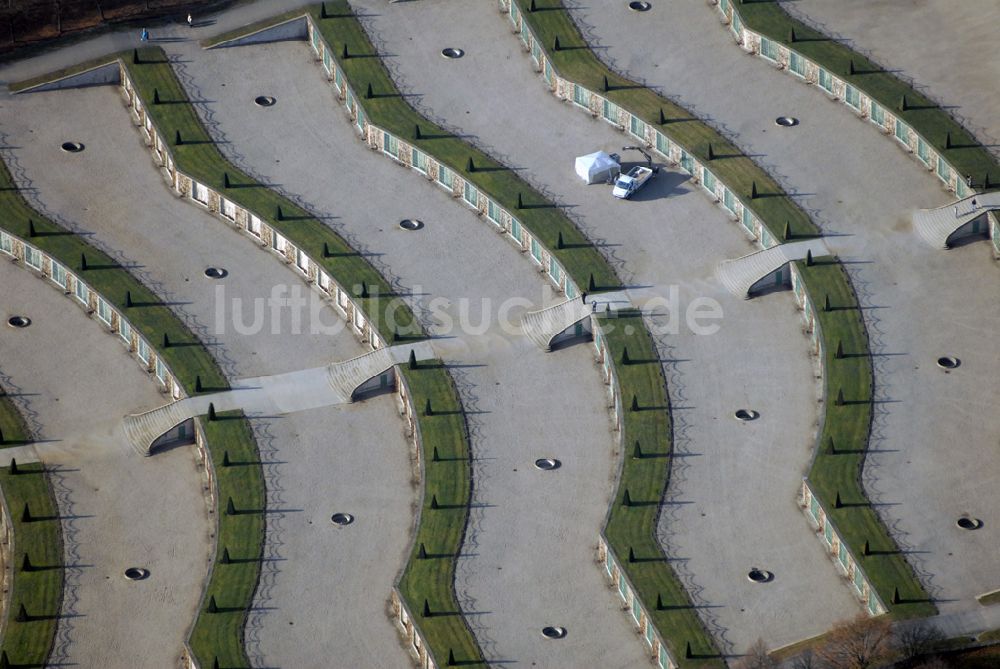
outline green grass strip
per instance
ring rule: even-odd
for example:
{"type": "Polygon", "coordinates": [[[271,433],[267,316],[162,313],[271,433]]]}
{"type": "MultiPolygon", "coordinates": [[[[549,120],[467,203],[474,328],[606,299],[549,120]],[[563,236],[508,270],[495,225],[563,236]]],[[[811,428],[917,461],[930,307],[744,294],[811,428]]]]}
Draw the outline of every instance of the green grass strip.
{"type": "Polygon", "coordinates": [[[739,16],[745,27],[789,48],[818,64],[824,69],[858,89],[913,128],[958,172],[961,178],[972,175],[975,187],[982,188],[989,173],[992,188],[1000,188],[1000,165],[995,157],[967,130],[944,109],[923,94],[861,54],[791,16],[777,2],[731,2],[732,8],[739,16]],[[905,95],[906,109],[902,108],[905,95]]]}
{"type": "MultiPolygon", "coordinates": [[[[586,287],[592,275],[598,288],[620,287],[620,283],[612,267],[563,212],[498,162],[421,116],[403,99],[346,0],[326,2],[327,19],[321,17],[322,9],[314,6],[310,11],[324,38],[341,56],[337,61],[371,122],[403,138],[422,151],[452,168],[509,211],[554,254],[578,286],[586,287]],[[517,209],[518,195],[526,205],[542,205],[537,208],[517,209]],[[560,232],[567,248],[559,249],[557,242],[560,232]],[[370,84],[374,98],[364,98],[370,84]],[[471,156],[475,171],[466,170],[471,156]],[[342,59],[345,44],[350,58],[342,59]],[[417,125],[422,139],[415,139],[417,125]]],[[[617,560],[639,591],[646,608],[651,611],[658,629],[682,667],[723,666],[719,658],[685,659],[686,642],[690,642],[695,655],[718,655],[713,641],[691,606],[687,593],[667,563],[655,536],[656,505],[631,508],[625,513],[612,509],[607,533],[618,556],[626,556],[630,545],[652,559],[647,562],[628,563],[625,559],[617,560]],[[657,593],[678,608],[655,612],[657,593]]],[[[620,369],[622,393],[629,398],[633,393],[658,410],[626,415],[625,420],[629,443],[639,439],[651,453],[670,453],[672,448],[669,411],[665,382],[658,364],[651,363],[620,369]]],[[[619,485],[620,491],[628,488],[637,500],[660,500],[668,478],[668,458],[647,458],[626,464],[619,485]]],[[[623,330],[607,335],[608,342],[633,351],[640,359],[657,360],[652,340],[640,317],[631,319],[635,332],[627,336],[623,330]]],[[[431,643],[437,659],[447,658],[449,646],[434,630],[431,643]]],[[[412,591],[403,590],[415,612],[422,611],[422,598],[412,599],[412,591]]],[[[427,618],[419,621],[422,630],[427,627],[427,618]]],[[[431,618],[430,623],[435,624],[441,619],[431,618]]]]}
{"type": "Polygon", "coordinates": [[[809,482],[814,492],[824,503],[825,509],[893,618],[902,619],[934,615],[936,608],[867,499],[860,478],[868,443],[872,416],[873,380],[872,362],[865,328],[857,300],[841,263],[819,259],[810,267],[802,260],[796,264],[817,314],[825,346],[824,356],[826,397],[823,429],[819,439],[819,448],[809,472],[809,482]],[[872,554],[865,557],[863,548],[867,543],[872,554]],[[892,602],[898,588],[899,603],[892,602]],[[839,498],[843,506],[837,508],[835,501],[839,498]],[[842,392],[844,405],[837,404],[842,392]],[[829,299],[830,311],[824,310],[829,299]],[[838,349],[844,356],[838,358],[838,349]]]}
{"type": "Polygon", "coordinates": [[[422,441],[424,470],[424,496],[419,523],[412,551],[399,583],[399,589],[439,665],[443,665],[452,652],[457,662],[483,662],[482,652],[461,611],[454,590],[455,565],[463,543],[471,497],[471,456],[465,421],[460,400],[451,378],[439,361],[421,361],[414,370],[401,364],[400,368],[409,387],[413,404],[418,410],[417,422],[422,441]],[[424,601],[432,614],[424,617],[424,601]],[[425,409],[429,400],[432,414],[427,415],[425,409]]]}
{"type": "Polygon", "coordinates": [[[139,63],[134,63],[134,52],[123,52],[122,59],[148,114],[173,155],[178,169],[261,218],[309,256],[348,290],[384,339],[391,342],[396,331],[404,335],[414,336],[422,334],[422,329],[404,301],[393,293],[391,286],[371,264],[323,222],[285,197],[242,172],[224,157],[202,123],[161,47],[138,49],[139,63]],[[365,286],[370,297],[360,297],[365,286]],[[179,135],[182,144],[175,144],[179,135]],[[226,188],[226,174],[230,184],[226,188]]]}
{"type": "MultiPolygon", "coordinates": [[[[9,466],[0,468],[0,487],[10,514],[14,551],[10,554],[12,582],[7,584],[10,605],[7,611],[3,630],[2,651],[13,666],[44,666],[52,648],[62,601],[63,554],[61,526],[57,505],[42,463],[17,464],[16,475],[9,466]],[[20,623],[17,619],[21,605],[29,617],[20,623]],[[30,562],[28,571],[23,570],[25,555],[30,562]],[[27,520],[24,516],[26,508],[30,516],[27,520]]],[[[0,394],[0,417],[5,445],[30,443],[31,435],[15,405],[8,397],[0,394]]]]}
{"type": "Polygon", "coordinates": [[[997,604],[1000,604],[1000,590],[997,590],[977,597],[977,601],[983,606],[989,606],[997,604]]]}
{"type": "Polygon", "coordinates": [[[672,570],[664,564],[664,554],[655,533],[662,498],[668,486],[673,452],[671,409],[659,354],[639,312],[633,311],[599,318],[603,338],[616,369],[622,394],[623,424],[623,467],[616,495],[611,506],[605,533],[617,555],[619,567],[625,571],[675,660],[682,667],[725,667],[712,638],[706,632],[701,620],[693,611],[689,595],[672,570]],[[625,505],[626,490],[632,504],[625,505]],[[636,557],[635,562],[629,562],[630,551],[636,557]],[[686,658],[688,647],[694,657],[686,658]]]}
{"type": "Polygon", "coordinates": [[[243,629],[259,578],[265,532],[265,484],[256,443],[249,425],[240,411],[218,413],[215,422],[203,417],[207,446],[215,467],[218,495],[217,501],[218,527],[216,559],[200,610],[188,642],[201,667],[212,667],[216,658],[222,667],[251,667],[245,653],[243,629]],[[234,515],[227,513],[229,499],[233,502],[234,515]],[[208,606],[214,597],[216,612],[210,612],[208,606]],[[230,466],[223,465],[227,455],[230,466]]]}
{"type": "Polygon", "coordinates": [[[5,393],[4,389],[0,386],[0,436],[0,449],[8,448],[25,445],[32,442],[30,432],[21,414],[11,400],[5,393]]]}
{"type": "MultiPolygon", "coordinates": [[[[832,312],[844,316],[843,322],[822,331],[827,352],[835,352],[839,338],[859,356],[849,360],[866,360],[864,370],[848,370],[838,365],[826,367],[827,413],[821,444],[830,436],[854,444],[853,448],[862,451],[857,457],[830,462],[819,454],[810,472],[811,480],[819,483],[816,492],[854,553],[861,556],[865,539],[884,547],[887,559],[865,559],[863,568],[892,615],[906,618],[935,611],[929,597],[870,506],[856,506],[833,510],[836,494],[830,495],[830,481],[840,481],[859,504],[866,499],[859,479],[871,426],[872,380],[867,335],[852,285],[838,262],[829,272],[816,270],[817,265],[802,274],[808,293],[814,297],[828,294],[848,309],[832,312]],[[842,407],[832,405],[840,388],[856,402],[842,407]],[[899,587],[902,603],[893,605],[894,588],[899,587]]],[[[750,158],[705,123],[695,118],[689,111],[648,89],[613,72],[592,52],[560,0],[536,0],[537,12],[528,11],[530,0],[514,0],[541,44],[554,45],[558,37],[561,50],[545,50],[559,74],[592,90],[601,91],[616,104],[649,123],[711,168],[716,177],[743,200],[776,240],[820,236],[820,230],[799,205],[750,158]],[[708,145],[712,145],[715,160],[708,161],[708,145]],[[759,197],[751,198],[755,184],[759,197]]],[[[823,296],[813,303],[823,305],[823,296]]]]}
{"type": "MultiPolygon", "coordinates": [[[[89,244],[81,237],[44,218],[22,198],[5,164],[0,161],[0,226],[42,250],[76,273],[127,319],[135,330],[141,333],[169,367],[187,394],[194,395],[198,379],[207,388],[214,390],[229,388],[228,381],[203,344],[156,295],[110,257],[89,244]],[[163,335],[168,335],[172,346],[162,347],[163,335]],[[88,270],[81,270],[81,260],[85,255],[88,270]],[[134,306],[127,307],[128,294],[134,306]]],[[[199,617],[191,637],[221,645],[229,667],[250,667],[243,650],[242,627],[257,581],[257,566],[252,570],[240,570],[243,581],[232,578],[223,579],[220,587],[230,588],[224,596],[228,607],[240,610],[237,630],[226,617],[199,617]]],[[[251,501],[259,499],[263,505],[264,489],[256,443],[244,419],[208,423],[208,448],[215,463],[222,463],[215,458],[220,449],[229,448],[232,452],[245,455],[245,462],[252,464],[240,468],[243,479],[232,486],[251,501]]],[[[258,555],[262,550],[262,533],[241,520],[219,515],[219,536],[239,535],[241,548],[254,543],[258,555]]],[[[196,651],[200,666],[211,666],[210,648],[200,644],[196,651]]],[[[220,472],[218,478],[220,485],[229,478],[220,472]]],[[[53,569],[57,577],[61,581],[62,573],[53,569]]]]}

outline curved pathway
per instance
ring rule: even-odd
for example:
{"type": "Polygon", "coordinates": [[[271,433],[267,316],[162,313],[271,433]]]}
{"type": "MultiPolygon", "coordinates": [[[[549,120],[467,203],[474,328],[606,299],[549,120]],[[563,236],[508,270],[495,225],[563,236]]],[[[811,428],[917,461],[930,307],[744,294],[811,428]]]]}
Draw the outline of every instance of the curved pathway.
{"type": "MultiPolygon", "coordinates": [[[[8,105],[15,112],[5,127],[18,149],[13,152],[45,206],[93,234],[92,241],[124,251],[138,266],[137,273],[184,316],[190,327],[204,338],[230,378],[278,374],[354,357],[365,351],[331,308],[319,303],[301,308],[298,329],[290,308],[280,301],[298,294],[306,303],[312,295],[295,273],[279,260],[195,205],[181,201],[169,191],[114,88],[104,87],[17,96],[8,105]],[[58,149],[68,135],[87,146],[83,153],[69,156],[58,149]],[[208,266],[224,267],[230,274],[219,282],[206,278],[202,271],[208,266]],[[259,332],[253,327],[255,307],[262,311],[259,332]]],[[[391,584],[408,551],[415,498],[408,444],[393,396],[383,396],[361,403],[304,411],[280,417],[264,416],[252,421],[264,461],[268,490],[268,535],[257,608],[250,616],[247,632],[248,651],[255,664],[273,665],[274,639],[308,658],[336,656],[351,666],[408,667],[409,661],[384,610],[391,584]],[[358,519],[348,530],[339,531],[328,520],[335,511],[348,511],[358,519]],[[327,634],[328,629],[351,630],[343,635],[327,634]]],[[[126,406],[112,415],[116,431],[121,434],[121,417],[142,407],[126,406]]],[[[310,661],[280,661],[284,666],[308,666],[310,661]]],[[[193,614],[180,624],[191,625],[193,614]]]]}
{"type": "Polygon", "coordinates": [[[118,418],[135,407],[151,408],[164,401],[156,380],[141,370],[119,340],[52,285],[11,262],[0,262],[0,316],[27,315],[33,320],[29,329],[0,328],[0,359],[4,372],[24,395],[31,412],[41,418],[41,433],[34,450],[50,470],[62,520],[66,563],[64,600],[51,665],[159,669],[176,665],[199,602],[210,555],[212,527],[203,490],[205,479],[193,447],[171,448],[146,459],[133,451],[125,441],[118,418]],[[122,572],[133,565],[148,569],[151,577],[141,582],[126,581],[122,572]]]}
{"type": "Polygon", "coordinates": [[[665,362],[675,422],[676,448],[687,457],[677,457],[664,510],[663,544],[727,653],[745,646],[767,629],[790,640],[822,632],[835,620],[852,615],[857,609],[847,588],[837,578],[795,504],[795,495],[809,461],[816,428],[818,389],[806,339],[790,293],[775,294],[750,302],[731,294],[714,277],[717,262],[743,256],[755,249],[740,230],[683,175],[666,169],[630,201],[616,200],[605,185],[584,186],[573,170],[574,157],[598,150],[621,153],[624,161],[642,161],[640,154],[621,150],[634,140],[550,95],[493,2],[464,7],[462,20],[454,20],[452,4],[431,0],[418,4],[364,2],[369,19],[403,85],[403,90],[449,124],[471,134],[567,206],[591,238],[601,242],[637,293],[653,289],[669,302],[651,321],[665,362]],[[685,313],[707,297],[722,307],[722,320],[702,319],[701,326],[718,325],[715,334],[699,335],[700,328],[686,322],[685,313]],[[756,565],[781,575],[764,589],[748,581],[747,571],[756,565]],[[440,45],[454,45],[468,50],[461,61],[448,61],[439,56],[440,45]],[[733,411],[747,407],[761,412],[762,419],[746,424],[733,419],[733,411]],[[803,600],[805,590],[817,596],[803,600]]]}
{"type": "Polygon", "coordinates": [[[639,19],[625,9],[604,14],[581,8],[573,15],[591,25],[590,38],[603,45],[602,57],[714,118],[715,123],[728,129],[738,144],[765,164],[777,164],[785,187],[795,194],[824,229],[828,246],[844,260],[860,296],[875,356],[876,418],[864,479],[868,493],[925,580],[942,613],[959,613],[979,608],[974,595],[1000,587],[1000,562],[984,558],[1000,539],[1000,522],[971,534],[954,527],[956,518],[965,513],[987,517],[1000,506],[1000,490],[990,484],[1000,471],[996,455],[1000,418],[992,409],[1000,363],[991,339],[1000,327],[1000,306],[996,299],[999,278],[987,244],[969,244],[943,254],[930,248],[909,230],[912,208],[941,206],[954,200],[930,175],[869,123],[862,122],[789,76],[745,55],[718,22],[718,14],[697,0],[683,0],[666,12],[650,12],[639,19]],[[960,372],[945,373],[934,364],[941,355],[955,355],[964,361],[960,372]],[[802,125],[791,129],[777,128],[772,120],[781,115],[799,116],[802,125]]]}

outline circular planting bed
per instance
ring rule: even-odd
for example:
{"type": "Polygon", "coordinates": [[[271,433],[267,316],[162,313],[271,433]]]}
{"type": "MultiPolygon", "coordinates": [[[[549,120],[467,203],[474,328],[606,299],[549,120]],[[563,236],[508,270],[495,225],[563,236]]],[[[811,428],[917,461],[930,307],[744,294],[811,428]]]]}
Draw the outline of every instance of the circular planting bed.
{"type": "Polygon", "coordinates": [[[416,231],[421,229],[424,227],[424,223],[422,221],[415,219],[403,219],[398,224],[401,229],[409,231],[416,231]]]}
{"type": "Polygon", "coordinates": [[[746,422],[756,420],[761,415],[757,411],[750,409],[739,409],[734,413],[734,417],[738,420],[746,422]]]}
{"type": "Polygon", "coordinates": [[[457,59],[463,57],[465,54],[464,50],[457,48],[448,47],[448,48],[443,49],[441,53],[443,57],[450,59],[457,59]]]}
{"type": "Polygon", "coordinates": [[[149,571],[145,569],[136,567],[129,567],[124,572],[124,576],[127,580],[136,581],[146,579],[149,575],[149,571]]]}
{"type": "Polygon", "coordinates": [[[62,150],[69,153],[75,153],[83,151],[85,147],[82,143],[76,142],[64,142],[61,146],[62,150]]]}
{"type": "Polygon", "coordinates": [[[771,572],[754,567],[747,573],[748,580],[755,583],[767,583],[773,580],[774,576],[771,572]]]}
{"type": "Polygon", "coordinates": [[[561,466],[561,462],[559,460],[550,458],[542,458],[536,460],[534,463],[535,467],[539,469],[548,471],[557,469],[561,466]]]}
{"type": "Polygon", "coordinates": [[[554,639],[561,639],[566,636],[567,632],[566,628],[555,626],[547,626],[542,629],[542,634],[545,638],[554,639]]]}
{"type": "Polygon", "coordinates": [[[257,96],[254,101],[256,105],[263,107],[268,107],[272,106],[276,103],[276,99],[271,96],[265,96],[257,96]]]}
{"type": "Polygon", "coordinates": [[[949,370],[954,369],[960,366],[961,362],[958,358],[950,356],[944,356],[937,359],[937,365],[943,369],[949,370]]]}
{"type": "Polygon", "coordinates": [[[212,279],[220,279],[225,277],[228,275],[228,271],[224,268],[212,267],[208,267],[204,272],[205,276],[212,279]]]}
{"type": "Polygon", "coordinates": [[[350,514],[346,513],[336,513],[331,516],[331,521],[336,525],[341,526],[345,526],[350,524],[354,522],[354,516],[350,514]]]}
{"type": "Polygon", "coordinates": [[[19,328],[24,328],[29,326],[32,322],[30,318],[23,316],[18,315],[10,317],[7,321],[7,323],[10,327],[19,328]]]}
{"type": "Polygon", "coordinates": [[[964,516],[956,520],[956,524],[959,528],[967,530],[975,530],[979,529],[984,525],[981,519],[964,516]]]}
{"type": "Polygon", "coordinates": [[[650,10],[652,6],[650,2],[634,0],[634,1],[628,3],[629,9],[639,12],[644,12],[650,10]]]}
{"type": "Polygon", "coordinates": [[[797,118],[784,116],[780,116],[775,119],[775,124],[782,127],[793,127],[798,125],[799,121],[797,118]]]}

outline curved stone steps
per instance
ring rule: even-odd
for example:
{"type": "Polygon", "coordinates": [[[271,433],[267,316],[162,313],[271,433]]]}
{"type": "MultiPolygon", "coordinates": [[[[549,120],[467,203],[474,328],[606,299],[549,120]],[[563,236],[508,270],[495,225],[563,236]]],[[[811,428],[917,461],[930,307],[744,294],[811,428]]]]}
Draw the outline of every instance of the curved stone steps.
{"type": "Polygon", "coordinates": [[[921,209],[914,212],[912,218],[914,230],[919,237],[932,247],[941,249],[948,248],[947,239],[959,228],[990,210],[1000,210],[1000,191],[982,194],[972,195],[954,202],[948,205],[932,209],[921,209]],[[976,205],[971,204],[976,199],[976,205]]]}
{"type": "Polygon", "coordinates": [[[542,349],[549,350],[552,339],[561,332],[586,317],[592,313],[592,304],[584,304],[582,297],[577,297],[540,310],[532,311],[525,313],[521,322],[522,333],[542,349]]]}
{"type": "Polygon", "coordinates": [[[804,259],[810,251],[815,258],[830,254],[823,238],[783,244],[752,253],[736,259],[721,261],[716,268],[716,275],[728,291],[734,295],[748,298],[750,289],[754,284],[791,261],[804,259]]]}

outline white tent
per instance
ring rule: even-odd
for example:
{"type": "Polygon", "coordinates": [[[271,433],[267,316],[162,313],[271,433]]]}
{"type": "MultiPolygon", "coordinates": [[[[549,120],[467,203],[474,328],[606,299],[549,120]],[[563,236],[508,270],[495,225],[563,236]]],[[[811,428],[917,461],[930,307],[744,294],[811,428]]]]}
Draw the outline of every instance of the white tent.
{"type": "Polygon", "coordinates": [[[604,182],[617,175],[620,171],[620,165],[604,150],[583,156],[577,157],[575,161],[575,171],[581,178],[589,184],[604,182]]]}

